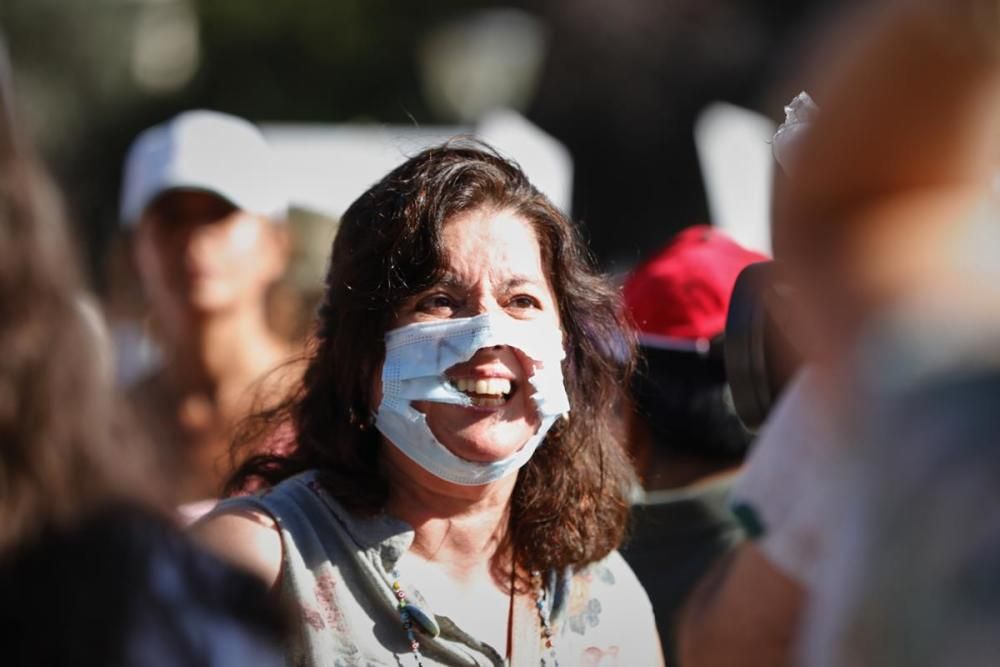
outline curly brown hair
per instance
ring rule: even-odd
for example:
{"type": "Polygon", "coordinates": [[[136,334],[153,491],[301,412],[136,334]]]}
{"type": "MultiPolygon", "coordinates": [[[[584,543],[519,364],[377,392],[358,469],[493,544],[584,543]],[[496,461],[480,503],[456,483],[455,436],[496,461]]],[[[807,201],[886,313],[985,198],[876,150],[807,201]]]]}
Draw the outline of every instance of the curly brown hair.
{"type": "Polygon", "coordinates": [[[307,366],[299,391],[278,409],[260,415],[243,435],[244,444],[278,436],[292,422],[298,447],[288,455],[262,454],[253,457],[238,467],[226,489],[231,493],[258,484],[273,484],[304,469],[319,469],[324,487],[346,507],[358,513],[378,512],[386,502],[389,488],[379,464],[379,434],[358,421],[372,412],[374,381],[385,355],[384,334],[393,324],[396,308],[410,296],[430,288],[440,280],[447,248],[442,246],[441,231],[445,222],[466,211],[484,207],[513,212],[533,224],[559,309],[567,353],[563,370],[573,418],[556,423],[530,461],[520,471],[511,502],[506,542],[497,553],[510,553],[523,571],[575,568],[602,558],[619,545],[626,529],[633,472],[621,440],[615,414],[633,367],[635,344],[624,322],[618,293],[597,271],[573,223],[530,183],[520,168],[481,143],[461,139],[422,152],[406,161],[359,197],[343,215],[332,255],[307,366]]]}

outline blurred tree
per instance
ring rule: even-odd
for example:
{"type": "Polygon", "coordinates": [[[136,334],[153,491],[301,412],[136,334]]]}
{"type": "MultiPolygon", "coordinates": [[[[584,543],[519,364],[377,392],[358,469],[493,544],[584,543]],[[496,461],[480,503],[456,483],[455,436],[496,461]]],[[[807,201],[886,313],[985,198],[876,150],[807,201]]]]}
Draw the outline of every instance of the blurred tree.
{"type": "MultiPolygon", "coordinates": [[[[597,0],[429,0],[419,3],[380,0],[286,0],[282,2],[248,2],[244,0],[0,0],[0,24],[12,52],[25,115],[68,197],[71,211],[80,225],[94,266],[101,266],[106,242],[117,226],[117,192],[123,151],[138,131],[183,108],[208,107],[235,113],[256,121],[327,122],[361,121],[430,124],[439,122],[422,93],[417,53],[422,37],[445,21],[478,9],[500,6],[528,9],[547,22],[550,48],[530,117],[567,144],[576,162],[575,215],[585,220],[597,255],[609,266],[627,265],[665,240],[676,228],[705,219],[706,210],[691,138],[692,119],[706,103],[719,99],[759,108],[765,83],[784,67],[782,56],[811,9],[839,4],[838,0],[629,0],[620,3],[597,0]]],[[[770,98],[764,112],[780,113],[781,102],[770,98]]]]}
{"type": "Polygon", "coordinates": [[[550,25],[552,52],[531,117],[568,145],[575,159],[574,215],[586,222],[591,241],[603,264],[614,270],[625,270],[638,259],[657,250],[677,230],[691,224],[708,221],[707,205],[696,155],[692,128],[697,115],[709,102],[727,101],[779,118],[787,98],[784,87],[776,98],[768,91],[793,70],[806,21],[818,11],[841,3],[836,0],[631,0],[617,4],[594,0],[542,0],[539,7],[550,25]]]}
{"type": "MultiPolygon", "coordinates": [[[[497,4],[483,0],[435,0],[423,3],[397,3],[384,0],[302,0],[268,3],[233,0],[1,0],[0,25],[12,51],[24,115],[65,191],[95,269],[102,264],[108,239],[117,227],[117,191],[123,153],[137,132],[184,108],[207,107],[238,114],[256,121],[333,122],[369,120],[377,123],[434,123],[421,96],[415,55],[419,38],[428,28],[462,11],[497,4]],[[136,55],[156,54],[149,41],[187,38],[176,26],[186,11],[193,23],[196,66],[189,80],[174,88],[151,87],[137,74],[136,55]],[[167,22],[175,28],[171,34],[164,30],[167,22]]],[[[188,56],[161,50],[164,59],[188,56]]]]}

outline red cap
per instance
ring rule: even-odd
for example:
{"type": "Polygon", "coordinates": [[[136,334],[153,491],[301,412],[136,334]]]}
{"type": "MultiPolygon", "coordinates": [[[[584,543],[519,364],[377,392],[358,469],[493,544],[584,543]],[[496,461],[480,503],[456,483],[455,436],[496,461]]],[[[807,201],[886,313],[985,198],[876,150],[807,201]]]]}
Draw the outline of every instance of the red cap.
{"type": "Polygon", "coordinates": [[[766,256],[742,247],[722,232],[708,225],[697,225],[682,230],[658,253],[632,271],[624,283],[624,300],[644,344],[674,347],[672,341],[693,349],[707,348],[707,342],[724,331],[731,293],[739,273],[749,264],[769,260],[766,256]]]}

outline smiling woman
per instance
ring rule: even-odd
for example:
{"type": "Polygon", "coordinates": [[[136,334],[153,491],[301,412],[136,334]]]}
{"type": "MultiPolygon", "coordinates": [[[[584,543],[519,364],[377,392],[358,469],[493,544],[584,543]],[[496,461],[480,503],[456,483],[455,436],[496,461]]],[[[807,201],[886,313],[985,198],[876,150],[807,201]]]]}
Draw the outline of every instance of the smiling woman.
{"type": "Polygon", "coordinates": [[[242,467],[231,482],[232,490],[263,482],[271,488],[256,495],[228,500],[195,531],[234,560],[254,570],[302,610],[301,630],[290,644],[295,664],[324,665],[347,659],[363,664],[589,664],[657,665],[662,659],[648,598],[616,551],[625,530],[632,473],[614,423],[615,408],[632,367],[633,343],[623,327],[617,294],[592,268],[571,222],[529,183],[518,168],[479,143],[455,142],[417,154],[364,193],[345,213],[333,251],[311,357],[297,393],[282,407],[259,416],[254,435],[264,439],[292,424],[298,449],[286,456],[257,456],[242,467]]]}
{"type": "MultiPolygon", "coordinates": [[[[396,318],[395,326],[424,322],[459,320],[485,314],[503,314],[522,324],[538,338],[558,336],[561,350],[558,311],[546,276],[535,232],[528,221],[510,212],[481,208],[448,219],[442,230],[442,245],[449,250],[444,258],[443,281],[407,300],[396,318]]],[[[415,402],[413,408],[426,415],[431,432],[449,451],[466,460],[485,462],[503,459],[515,453],[539,428],[539,419],[526,382],[534,363],[510,345],[498,345],[476,351],[473,357],[444,371],[450,385],[471,398],[469,403],[415,402]]]]}

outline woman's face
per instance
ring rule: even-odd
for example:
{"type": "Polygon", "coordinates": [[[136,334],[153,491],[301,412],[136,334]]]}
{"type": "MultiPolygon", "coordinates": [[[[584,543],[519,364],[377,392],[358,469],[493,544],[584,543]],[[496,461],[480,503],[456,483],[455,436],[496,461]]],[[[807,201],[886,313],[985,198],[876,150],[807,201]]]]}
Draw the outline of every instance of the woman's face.
{"type": "MultiPolygon", "coordinates": [[[[443,278],[437,285],[407,300],[397,312],[395,327],[414,323],[471,317],[488,313],[534,322],[540,327],[560,328],[557,304],[543,263],[536,233],[529,222],[509,211],[478,209],[457,216],[446,222],[441,233],[445,253],[443,278]]],[[[414,407],[426,415],[429,427],[437,439],[455,455],[470,461],[488,462],[506,458],[521,448],[540,426],[537,411],[530,397],[530,361],[518,350],[504,345],[480,350],[468,361],[453,367],[446,372],[449,381],[472,398],[473,405],[468,407],[435,402],[415,402],[414,407]]]]}
{"type": "Polygon", "coordinates": [[[284,246],[280,231],[267,219],[238,209],[215,195],[190,191],[167,192],[149,207],[138,226],[135,248],[139,271],[145,288],[154,308],[162,319],[174,320],[219,313],[247,306],[259,307],[268,286],[280,277],[285,265],[284,246]]]}

